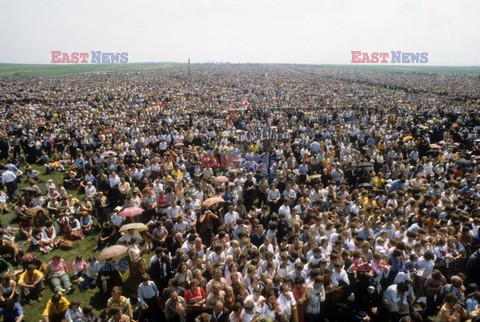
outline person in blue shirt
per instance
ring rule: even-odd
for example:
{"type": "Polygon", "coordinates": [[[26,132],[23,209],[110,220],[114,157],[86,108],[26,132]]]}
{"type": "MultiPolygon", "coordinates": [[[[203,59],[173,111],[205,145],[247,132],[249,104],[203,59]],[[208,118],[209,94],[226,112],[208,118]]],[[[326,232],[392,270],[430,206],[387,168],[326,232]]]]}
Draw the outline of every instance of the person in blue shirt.
{"type": "Polygon", "coordinates": [[[18,322],[22,321],[24,316],[24,312],[22,306],[18,303],[13,300],[15,299],[8,299],[5,303],[4,307],[0,308],[0,316],[3,317],[3,321],[6,322],[18,322]]]}
{"type": "Polygon", "coordinates": [[[478,306],[480,302],[480,293],[479,291],[475,291],[470,295],[466,301],[466,307],[467,313],[469,316],[471,312],[478,308],[478,306]]]}
{"type": "Polygon", "coordinates": [[[308,166],[305,161],[304,159],[302,163],[299,167],[299,174],[300,174],[299,178],[299,182],[302,184],[304,184],[306,182],[308,171],[309,170],[308,166]]]}

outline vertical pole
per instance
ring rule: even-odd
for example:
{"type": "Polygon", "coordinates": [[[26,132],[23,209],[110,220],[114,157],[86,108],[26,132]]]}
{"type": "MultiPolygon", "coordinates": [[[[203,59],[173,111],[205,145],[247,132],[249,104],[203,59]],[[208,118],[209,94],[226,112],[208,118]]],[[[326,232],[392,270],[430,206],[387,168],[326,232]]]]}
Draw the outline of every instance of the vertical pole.
{"type": "Polygon", "coordinates": [[[188,78],[190,79],[191,74],[190,71],[190,58],[188,58],[188,78]]]}

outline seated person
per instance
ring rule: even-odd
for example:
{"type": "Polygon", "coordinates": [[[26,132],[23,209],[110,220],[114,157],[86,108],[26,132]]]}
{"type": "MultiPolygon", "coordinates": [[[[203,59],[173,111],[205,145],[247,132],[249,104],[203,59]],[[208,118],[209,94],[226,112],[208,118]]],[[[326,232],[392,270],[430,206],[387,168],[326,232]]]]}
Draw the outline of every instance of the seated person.
{"type": "Polygon", "coordinates": [[[68,275],[67,266],[64,260],[63,261],[59,255],[55,255],[47,266],[47,270],[45,275],[45,279],[50,279],[50,282],[55,293],[62,292],[66,290],[68,294],[73,291],[72,284],[68,275]]]}
{"type": "Polygon", "coordinates": [[[31,240],[34,221],[34,216],[31,211],[27,211],[24,215],[20,215],[19,220],[19,231],[22,236],[28,241],[30,241],[31,240]]]}
{"type": "Polygon", "coordinates": [[[22,306],[18,303],[16,302],[12,299],[8,299],[5,303],[5,305],[1,308],[0,309],[0,317],[3,317],[3,321],[6,322],[16,322],[23,321],[24,313],[22,306]]]}
{"type": "Polygon", "coordinates": [[[96,248],[93,250],[101,249],[115,244],[117,240],[117,227],[111,224],[111,222],[107,221],[104,226],[101,230],[99,236],[96,248]]]}
{"type": "Polygon", "coordinates": [[[100,318],[95,315],[93,311],[93,307],[89,305],[90,306],[85,306],[83,309],[83,318],[82,322],[101,322],[100,318]]]}
{"type": "Polygon", "coordinates": [[[110,320],[109,318],[108,322],[129,322],[132,320],[125,314],[123,314],[123,312],[121,308],[119,307],[113,307],[109,312],[110,320]]]}
{"type": "Polygon", "coordinates": [[[91,232],[93,228],[93,220],[91,216],[88,212],[83,212],[82,211],[81,216],[79,219],[80,224],[84,233],[91,232]]]}
{"type": "Polygon", "coordinates": [[[20,287],[22,302],[30,304],[35,300],[42,301],[41,293],[44,288],[43,279],[44,281],[44,275],[40,271],[36,269],[34,264],[29,264],[26,271],[23,272],[20,276],[18,283],[19,289],[20,287]]]}
{"type": "Polygon", "coordinates": [[[65,317],[67,310],[70,306],[70,302],[64,297],[60,293],[55,293],[52,297],[48,302],[42,315],[44,322],[62,322],[65,317]]]}
{"type": "Polygon", "coordinates": [[[5,192],[5,188],[0,190],[0,214],[5,214],[9,212],[7,204],[7,201],[8,197],[6,193],[5,192]]]}
{"type": "Polygon", "coordinates": [[[80,221],[73,216],[70,216],[68,220],[69,235],[69,239],[74,240],[79,239],[83,239],[84,237],[81,224],[80,225],[80,221]]]}

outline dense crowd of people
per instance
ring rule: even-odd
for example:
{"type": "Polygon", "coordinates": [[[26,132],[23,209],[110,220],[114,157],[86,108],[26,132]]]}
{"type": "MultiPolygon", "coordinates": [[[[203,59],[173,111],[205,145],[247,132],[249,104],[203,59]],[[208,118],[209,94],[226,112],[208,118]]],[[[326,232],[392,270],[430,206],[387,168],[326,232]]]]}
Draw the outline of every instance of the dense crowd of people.
{"type": "Polygon", "coordinates": [[[15,212],[15,225],[2,221],[0,255],[0,315],[7,321],[21,321],[26,306],[42,299],[45,286],[54,290],[41,317],[45,321],[228,321],[232,322],[269,321],[440,321],[480,321],[480,243],[479,120],[477,99],[480,79],[457,76],[448,78],[415,74],[384,75],[355,73],[318,67],[243,65],[194,65],[191,78],[182,67],[134,74],[99,74],[44,78],[17,78],[0,80],[2,188],[0,192],[0,212],[15,212]],[[123,252],[99,259],[95,254],[76,254],[72,262],[55,253],[56,249],[74,250],[89,235],[97,239],[96,251],[125,248],[123,252]],[[77,289],[98,289],[104,300],[102,314],[70,297],[77,289]],[[53,258],[46,262],[44,255],[54,252],[53,258]],[[54,182],[59,172],[63,180],[54,182]]]}

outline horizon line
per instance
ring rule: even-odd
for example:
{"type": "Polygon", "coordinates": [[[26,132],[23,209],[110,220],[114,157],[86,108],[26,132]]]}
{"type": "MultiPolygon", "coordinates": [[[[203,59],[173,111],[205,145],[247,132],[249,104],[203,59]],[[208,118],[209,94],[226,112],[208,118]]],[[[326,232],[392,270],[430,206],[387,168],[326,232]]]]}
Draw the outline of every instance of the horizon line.
{"type": "MultiPolygon", "coordinates": [[[[432,67],[480,67],[480,64],[476,65],[430,65],[411,63],[386,63],[382,64],[378,63],[290,63],[268,62],[224,62],[220,61],[216,62],[190,62],[190,64],[202,65],[254,65],[294,65],[317,66],[351,66],[360,67],[364,66],[373,67],[398,66],[412,66],[425,68],[432,67]]],[[[163,61],[155,62],[139,62],[117,63],[40,63],[20,63],[0,62],[0,65],[27,65],[50,66],[75,66],[112,65],[112,66],[116,65],[123,66],[127,65],[144,64],[188,64],[188,61],[184,62],[176,61],[163,61]]]]}

